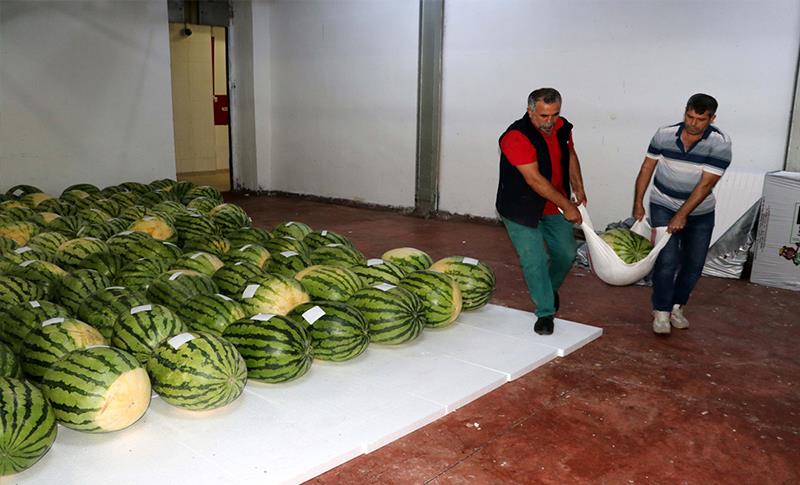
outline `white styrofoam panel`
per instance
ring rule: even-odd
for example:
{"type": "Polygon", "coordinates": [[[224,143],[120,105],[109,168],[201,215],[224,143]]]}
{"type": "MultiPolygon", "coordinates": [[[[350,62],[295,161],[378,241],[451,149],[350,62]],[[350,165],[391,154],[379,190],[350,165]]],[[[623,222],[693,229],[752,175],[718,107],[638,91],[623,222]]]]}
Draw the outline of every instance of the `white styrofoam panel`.
{"type": "Polygon", "coordinates": [[[761,198],[766,170],[745,170],[733,168],[727,170],[714,188],[714,195],[716,200],[715,217],[715,223],[710,244],[710,247],[761,198]]]}

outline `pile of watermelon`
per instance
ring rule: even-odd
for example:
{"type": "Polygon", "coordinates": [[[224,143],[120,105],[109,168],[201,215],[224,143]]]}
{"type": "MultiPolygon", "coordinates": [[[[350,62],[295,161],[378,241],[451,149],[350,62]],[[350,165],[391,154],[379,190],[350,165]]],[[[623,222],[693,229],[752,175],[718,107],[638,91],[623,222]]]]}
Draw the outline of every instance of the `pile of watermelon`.
{"type": "Polygon", "coordinates": [[[488,265],[470,257],[454,256],[435,261],[425,252],[412,248],[395,248],[374,259],[367,259],[346,236],[293,221],[280,224],[270,231],[252,226],[252,220],[241,207],[224,201],[220,192],[211,187],[165,179],[146,184],[130,182],[101,189],[89,184],[72,185],[55,198],[30,185],[17,185],[0,196],[0,416],[0,476],[19,472],[35,464],[56,440],[57,423],[79,431],[97,433],[117,431],[132,425],[147,412],[153,390],[166,403],[189,410],[203,411],[226,406],[241,395],[248,379],[279,384],[304,376],[315,359],[342,362],[359,356],[371,345],[400,345],[414,340],[425,330],[450,326],[463,310],[478,309],[488,302],[495,288],[495,275],[488,265]]]}

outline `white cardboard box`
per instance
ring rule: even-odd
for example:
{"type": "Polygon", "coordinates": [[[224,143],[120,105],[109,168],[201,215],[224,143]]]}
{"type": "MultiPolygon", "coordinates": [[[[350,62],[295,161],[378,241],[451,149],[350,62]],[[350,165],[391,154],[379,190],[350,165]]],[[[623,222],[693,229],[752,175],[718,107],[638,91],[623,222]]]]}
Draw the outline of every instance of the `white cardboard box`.
{"type": "Polygon", "coordinates": [[[764,285],[800,291],[800,172],[777,171],[767,174],[764,182],[763,201],[759,223],[758,233],[754,248],[754,259],[750,282],[764,285]]]}

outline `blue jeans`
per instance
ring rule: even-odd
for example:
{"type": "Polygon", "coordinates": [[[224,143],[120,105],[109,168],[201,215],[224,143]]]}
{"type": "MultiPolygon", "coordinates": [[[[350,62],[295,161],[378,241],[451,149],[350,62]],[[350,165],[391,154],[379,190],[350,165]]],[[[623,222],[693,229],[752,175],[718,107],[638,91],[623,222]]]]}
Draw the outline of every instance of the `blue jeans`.
{"type": "MultiPolygon", "coordinates": [[[[652,275],[653,289],[652,304],[655,311],[671,311],[674,304],[685,305],[688,301],[690,295],[701,275],[711,238],[714,225],[714,211],[706,214],[688,217],[686,225],[682,230],[674,233],[658,257],[652,275]]],[[[650,218],[652,227],[666,226],[676,212],[659,205],[650,204],[650,218]]]]}

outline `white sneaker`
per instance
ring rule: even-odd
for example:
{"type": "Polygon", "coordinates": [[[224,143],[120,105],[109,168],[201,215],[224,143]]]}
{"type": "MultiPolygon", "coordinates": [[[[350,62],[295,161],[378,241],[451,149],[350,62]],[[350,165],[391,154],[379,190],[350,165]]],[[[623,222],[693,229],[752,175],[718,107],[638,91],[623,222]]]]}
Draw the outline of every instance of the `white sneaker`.
{"type": "Polygon", "coordinates": [[[670,323],[670,312],[664,311],[653,311],[654,318],[653,323],[653,331],[658,334],[670,334],[671,330],[670,323]]]}
{"type": "Polygon", "coordinates": [[[685,329],[689,327],[689,322],[687,318],[683,315],[681,305],[674,305],[670,315],[670,322],[673,327],[680,329],[685,329]]]}

